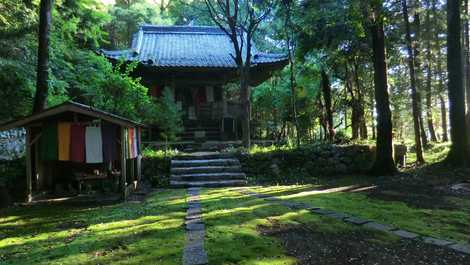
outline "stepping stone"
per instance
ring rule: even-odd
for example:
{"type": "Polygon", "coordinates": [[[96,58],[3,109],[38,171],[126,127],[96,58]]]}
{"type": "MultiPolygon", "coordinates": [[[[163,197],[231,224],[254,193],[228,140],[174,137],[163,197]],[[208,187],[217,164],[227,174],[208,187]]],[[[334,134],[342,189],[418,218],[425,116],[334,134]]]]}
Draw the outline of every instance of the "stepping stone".
{"type": "Polygon", "coordinates": [[[203,224],[203,222],[201,218],[196,218],[192,219],[188,219],[185,221],[185,225],[196,224],[203,224]]]}
{"type": "Polygon", "coordinates": [[[297,208],[299,204],[294,202],[286,201],[282,201],[280,204],[286,207],[291,208],[297,208]]]}
{"type": "Polygon", "coordinates": [[[335,213],[335,212],[329,210],[321,209],[323,208],[320,208],[316,209],[312,209],[311,212],[322,215],[325,215],[335,213]]]}
{"type": "Polygon", "coordinates": [[[431,237],[424,237],[423,240],[425,243],[434,245],[439,246],[447,246],[452,244],[454,242],[452,242],[445,240],[435,238],[431,237]]]}
{"type": "Polygon", "coordinates": [[[370,222],[365,224],[362,226],[368,228],[385,232],[389,232],[395,229],[391,226],[374,222],[370,222]]]}
{"type": "Polygon", "coordinates": [[[193,245],[190,245],[185,247],[183,254],[183,264],[186,265],[203,265],[208,263],[208,260],[207,253],[205,252],[203,244],[197,244],[193,245]]]}
{"type": "Polygon", "coordinates": [[[184,218],[187,220],[197,219],[201,219],[202,221],[202,214],[190,214],[192,215],[188,215],[184,218]]]}
{"type": "Polygon", "coordinates": [[[371,222],[368,220],[356,217],[349,217],[344,220],[344,221],[357,225],[361,225],[371,222]]]}
{"type": "Polygon", "coordinates": [[[201,206],[200,202],[189,202],[188,205],[188,209],[202,208],[201,207],[201,206]]]}
{"type": "Polygon", "coordinates": [[[409,239],[414,239],[418,237],[419,237],[419,235],[411,232],[409,232],[405,230],[395,230],[397,231],[393,231],[392,233],[402,238],[409,239]]]}
{"type": "Polygon", "coordinates": [[[201,208],[188,208],[187,213],[187,215],[190,215],[201,214],[201,208]]]}
{"type": "Polygon", "coordinates": [[[326,216],[334,218],[340,220],[342,220],[349,217],[349,215],[343,213],[337,212],[335,212],[330,214],[324,215],[326,216]]]}
{"type": "Polygon", "coordinates": [[[470,244],[451,244],[453,245],[449,245],[448,247],[454,250],[465,254],[469,254],[470,256],[470,244]]]}
{"type": "Polygon", "coordinates": [[[191,231],[187,231],[187,241],[190,242],[194,243],[195,242],[202,242],[204,239],[205,235],[205,231],[201,230],[189,230],[191,231]]]}
{"type": "Polygon", "coordinates": [[[203,223],[193,223],[191,224],[187,224],[186,226],[186,230],[191,231],[204,231],[204,229],[205,227],[203,223]]]}
{"type": "Polygon", "coordinates": [[[274,197],[268,197],[264,199],[267,201],[277,201],[275,202],[280,201],[281,201],[281,199],[274,197]]]}
{"type": "Polygon", "coordinates": [[[299,209],[305,209],[309,210],[314,209],[318,209],[320,208],[313,207],[305,203],[297,203],[291,207],[294,207],[292,208],[299,209]]]}
{"type": "Polygon", "coordinates": [[[196,203],[200,201],[200,198],[198,197],[191,197],[189,198],[188,199],[188,203],[196,203]]]}

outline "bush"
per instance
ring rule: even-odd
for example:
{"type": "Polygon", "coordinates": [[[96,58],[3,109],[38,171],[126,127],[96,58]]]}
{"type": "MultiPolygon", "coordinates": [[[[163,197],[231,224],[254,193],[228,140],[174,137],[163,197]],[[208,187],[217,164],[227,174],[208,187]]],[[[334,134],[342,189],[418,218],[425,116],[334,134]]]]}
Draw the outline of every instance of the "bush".
{"type": "Polygon", "coordinates": [[[152,187],[156,188],[160,188],[169,186],[170,171],[170,167],[171,157],[144,157],[142,160],[142,164],[143,176],[151,183],[152,187]]]}
{"type": "MultiPolygon", "coordinates": [[[[24,199],[26,187],[25,161],[23,157],[22,159],[13,160],[9,161],[0,161],[0,189],[2,194],[0,196],[5,202],[10,200],[17,201],[21,201],[24,199]]],[[[2,207],[6,206],[10,203],[2,203],[2,207]]]]}

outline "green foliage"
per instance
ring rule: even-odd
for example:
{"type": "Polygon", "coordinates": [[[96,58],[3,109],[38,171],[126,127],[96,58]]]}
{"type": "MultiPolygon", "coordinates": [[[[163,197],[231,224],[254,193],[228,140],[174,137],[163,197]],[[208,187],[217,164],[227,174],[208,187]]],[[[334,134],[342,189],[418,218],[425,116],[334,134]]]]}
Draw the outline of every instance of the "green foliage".
{"type": "Polygon", "coordinates": [[[150,182],[153,187],[158,188],[164,188],[169,187],[170,181],[170,177],[171,155],[167,154],[162,155],[160,154],[157,156],[144,156],[142,162],[143,174],[144,178],[150,182]]]}
{"type": "Polygon", "coordinates": [[[168,87],[164,89],[162,97],[158,98],[156,108],[155,117],[155,121],[159,128],[161,132],[161,137],[167,141],[172,141],[176,140],[179,133],[183,132],[183,128],[182,113],[174,101],[172,91],[168,87]]]}
{"type": "Polygon", "coordinates": [[[15,159],[17,160],[5,161],[0,161],[0,187],[13,188],[14,186],[24,182],[25,176],[26,175],[25,168],[25,159],[15,159]]]}
{"type": "Polygon", "coordinates": [[[145,0],[135,0],[133,1],[117,1],[115,5],[110,7],[108,11],[111,18],[109,22],[106,25],[106,30],[109,34],[108,43],[109,48],[115,49],[120,48],[125,49],[129,47],[132,36],[138,29],[139,26],[143,24],[154,24],[167,25],[172,24],[172,19],[163,15],[162,10],[156,7],[155,3],[145,0]]]}
{"type": "Polygon", "coordinates": [[[94,86],[83,88],[86,93],[84,96],[86,102],[91,105],[104,110],[138,121],[152,123],[154,119],[157,107],[148,94],[148,88],[141,85],[138,78],[131,77],[130,74],[136,66],[136,64],[126,64],[120,63],[113,67],[103,58],[99,58],[101,59],[99,82],[94,86]]]}
{"type": "Polygon", "coordinates": [[[180,153],[183,153],[176,149],[156,150],[151,148],[147,148],[143,150],[143,157],[148,158],[160,158],[171,157],[169,158],[182,154],[180,153]]]}
{"type": "Polygon", "coordinates": [[[0,58],[0,82],[1,86],[0,93],[0,101],[2,102],[2,106],[0,109],[0,121],[4,122],[22,116],[26,116],[30,111],[32,107],[33,85],[31,81],[28,77],[28,73],[19,65],[13,62],[2,63],[0,58]]]}

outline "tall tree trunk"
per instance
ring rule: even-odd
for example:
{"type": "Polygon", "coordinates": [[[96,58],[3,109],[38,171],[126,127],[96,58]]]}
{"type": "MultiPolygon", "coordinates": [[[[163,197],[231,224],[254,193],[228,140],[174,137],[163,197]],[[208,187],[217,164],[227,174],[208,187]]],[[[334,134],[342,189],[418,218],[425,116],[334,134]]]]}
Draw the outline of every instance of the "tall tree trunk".
{"type": "Polygon", "coordinates": [[[366,121],[365,116],[365,107],[364,92],[362,88],[363,88],[359,79],[359,69],[357,61],[354,62],[353,69],[354,78],[355,82],[357,91],[358,102],[359,120],[360,126],[359,124],[360,130],[360,138],[364,140],[368,138],[368,133],[366,121]]]}
{"type": "Polygon", "coordinates": [[[293,54],[292,55],[294,46],[293,39],[288,29],[292,29],[291,20],[291,2],[286,1],[286,15],[284,23],[285,28],[285,32],[288,49],[288,55],[290,75],[291,102],[291,104],[296,133],[296,143],[298,148],[300,145],[300,134],[298,118],[297,111],[296,89],[295,68],[293,54]]]}
{"type": "Polygon", "coordinates": [[[432,64],[431,43],[431,39],[432,35],[431,28],[431,22],[430,18],[431,14],[429,0],[427,0],[426,11],[426,23],[425,21],[426,27],[426,59],[427,63],[426,70],[427,70],[426,77],[426,84],[425,88],[426,96],[426,111],[427,123],[431,141],[437,142],[437,139],[434,127],[432,111],[432,64]]]}
{"type": "Polygon", "coordinates": [[[460,37],[461,31],[460,5],[461,1],[457,0],[448,0],[447,5],[447,27],[448,31],[447,38],[447,54],[448,82],[449,105],[451,132],[451,138],[452,144],[448,155],[446,161],[451,164],[457,166],[464,166],[468,164],[469,156],[468,144],[467,140],[465,120],[465,96],[463,84],[462,68],[461,45],[460,37]]]}
{"type": "MultiPolygon", "coordinates": [[[[421,31],[420,16],[418,12],[415,12],[414,17],[415,35],[415,39],[412,43],[414,60],[416,85],[417,100],[418,108],[418,113],[420,128],[420,134],[422,146],[427,146],[428,142],[427,135],[424,128],[424,123],[422,105],[423,107],[422,101],[422,97],[421,93],[422,89],[422,73],[420,57],[420,53],[421,31]]],[[[418,3],[419,5],[419,0],[418,3]]]]}
{"type": "Polygon", "coordinates": [[[40,5],[39,17],[40,19],[39,23],[38,40],[38,52],[37,75],[36,89],[33,106],[33,113],[39,112],[45,109],[47,105],[48,85],[49,56],[49,39],[52,16],[52,0],[41,0],[40,5]]]}
{"type": "Polygon", "coordinates": [[[250,71],[249,66],[243,65],[239,67],[241,72],[240,79],[240,100],[242,108],[241,120],[242,126],[242,138],[243,146],[247,148],[251,148],[251,139],[250,132],[251,134],[250,122],[251,110],[250,93],[250,89],[249,85],[250,81],[250,71]]]}
{"type": "Polygon", "coordinates": [[[325,110],[325,120],[327,132],[327,137],[330,142],[334,140],[335,134],[334,126],[333,121],[332,102],[331,93],[331,87],[328,75],[324,69],[322,69],[321,72],[321,84],[325,110]]]}
{"type": "MultiPolygon", "coordinates": [[[[445,76],[444,72],[442,68],[442,62],[443,58],[441,50],[441,44],[439,35],[439,31],[436,30],[434,34],[434,43],[435,47],[433,48],[437,51],[436,60],[436,68],[438,83],[438,88],[437,90],[439,94],[441,113],[441,117],[442,137],[442,141],[445,142],[449,141],[448,133],[447,110],[446,104],[443,96],[442,95],[446,90],[445,83],[444,85],[445,76]]],[[[434,18],[437,18],[438,14],[436,4],[437,0],[432,0],[432,10],[434,18]]]]}
{"type": "Polygon", "coordinates": [[[377,130],[376,153],[376,159],[371,171],[373,174],[380,175],[385,175],[394,174],[396,171],[396,167],[393,158],[393,151],[392,126],[390,106],[387,79],[387,71],[385,45],[385,39],[382,10],[382,1],[377,1],[372,4],[372,20],[370,26],[370,30],[372,38],[374,73],[375,96],[377,112],[377,130]]]}
{"type": "Polygon", "coordinates": [[[410,75],[410,82],[412,101],[412,107],[414,130],[415,142],[417,159],[417,163],[420,164],[424,163],[424,159],[422,150],[421,133],[419,114],[419,96],[417,92],[416,85],[416,80],[414,60],[415,56],[413,54],[412,42],[411,38],[410,27],[407,4],[406,0],[402,0],[403,15],[405,26],[408,58],[408,62],[410,75]]]}
{"type": "Polygon", "coordinates": [[[424,123],[423,114],[422,93],[421,95],[423,81],[420,56],[420,40],[421,42],[420,16],[417,10],[414,14],[414,19],[413,24],[415,29],[414,40],[412,40],[413,58],[415,73],[415,86],[417,97],[418,114],[420,134],[421,140],[421,146],[424,147],[428,145],[427,135],[424,128],[425,127],[424,123]]]}
{"type": "Polygon", "coordinates": [[[439,94],[441,113],[441,124],[443,133],[442,136],[442,141],[445,142],[449,141],[448,134],[447,117],[447,113],[446,104],[443,96],[439,94]]]}
{"type": "MultiPolygon", "coordinates": [[[[351,122],[352,140],[356,140],[359,138],[360,124],[360,119],[359,114],[360,116],[359,105],[357,95],[357,89],[355,93],[355,91],[354,86],[352,80],[352,75],[350,70],[348,66],[348,64],[346,64],[345,77],[346,81],[345,82],[346,90],[349,94],[351,98],[351,122]]],[[[345,125],[347,125],[347,110],[346,108],[345,115],[345,125]]],[[[347,99],[347,94],[346,97],[347,99]]]]}
{"type": "Polygon", "coordinates": [[[470,141],[470,32],[469,13],[469,9],[468,0],[464,0],[464,12],[465,16],[464,31],[464,55],[465,60],[464,64],[465,76],[465,84],[466,96],[467,110],[466,117],[467,133],[468,137],[467,141],[470,141]]]}
{"type": "Polygon", "coordinates": [[[372,140],[376,140],[376,130],[374,110],[375,110],[375,103],[374,94],[372,93],[370,93],[370,109],[369,109],[371,120],[372,139],[372,140]]]}

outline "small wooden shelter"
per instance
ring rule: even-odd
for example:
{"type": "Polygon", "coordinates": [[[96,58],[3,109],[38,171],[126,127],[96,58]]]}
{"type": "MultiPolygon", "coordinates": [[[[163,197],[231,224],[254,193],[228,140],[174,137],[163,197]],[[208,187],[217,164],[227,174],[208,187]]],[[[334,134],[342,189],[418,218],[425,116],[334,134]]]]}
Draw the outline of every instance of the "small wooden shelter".
{"type": "MultiPolygon", "coordinates": [[[[137,122],[82,104],[69,101],[36,114],[0,125],[0,131],[22,127],[26,128],[26,199],[29,203],[38,195],[50,191],[65,181],[73,189],[72,185],[80,191],[81,184],[90,181],[97,180],[112,179],[115,186],[114,192],[121,193],[123,199],[126,200],[129,192],[137,186],[141,179],[141,146],[140,131],[143,125],[137,122]],[[65,153],[74,147],[66,147],[59,139],[57,145],[44,145],[45,135],[50,124],[68,124],[85,127],[88,138],[88,127],[95,126],[99,129],[101,141],[111,143],[107,148],[113,150],[113,157],[103,161],[95,160],[91,164],[87,157],[84,161],[60,158],[60,152],[65,153]],[[44,159],[41,153],[46,152],[56,152],[51,149],[59,149],[58,159],[44,159]],[[104,125],[112,128],[111,136],[100,134],[104,125]],[[131,133],[133,138],[129,138],[131,133]],[[132,141],[133,145],[128,144],[132,141]]],[[[74,134],[70,133],[70,146],[84,144],[83,139],[78,143],[73,141],[78,141],[74,134]]],[[[104,146],[101,152],[105,152],[104,146]]],[[[88,156],[88,149],[85,155],[88,156]]],[[[89,144],[87,141],[87,149],[89,144]]]]}

